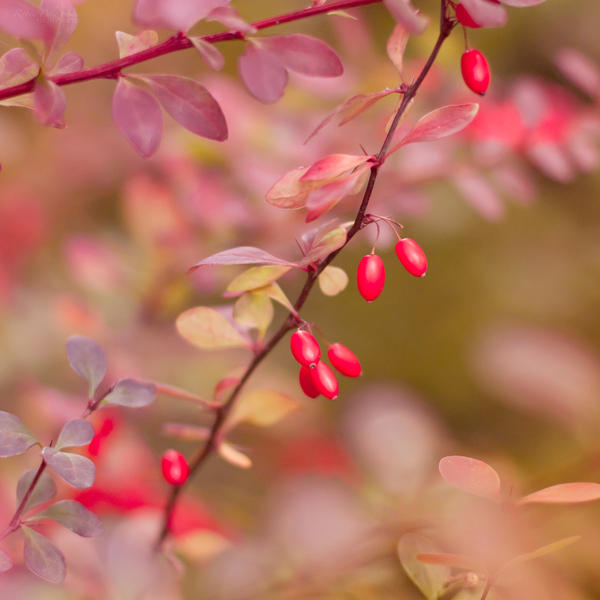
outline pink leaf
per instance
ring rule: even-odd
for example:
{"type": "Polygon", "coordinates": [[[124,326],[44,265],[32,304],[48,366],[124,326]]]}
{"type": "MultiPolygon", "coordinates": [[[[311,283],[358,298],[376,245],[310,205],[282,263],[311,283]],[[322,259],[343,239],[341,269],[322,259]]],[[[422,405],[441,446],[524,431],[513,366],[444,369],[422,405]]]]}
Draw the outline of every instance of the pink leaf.
{"type": "Polygon", "coordinates": [[[5,86],[10,86],[30,79],[36,76],[39,71],[39,65],[29,57],[23,48],[13,48],[0,57],[0,85],[5,86]]]}
{"type": "Polygon", "coordinates": [[[316,161],[304,174],[300,179],[302,181],[316,181],[329,180],[340,176],[367,162],[372,157],[355,155],[337,154],[332,154],[316,161]]]}
{"type": "Polygon", "coordinates": [[[180,31],[186,32],[196,23],[207,16],[213,9],[227,5],[230,0],[137,0],[133,14],[133,20],[142,26],[157,27],[163,27],[180,31]]]}
{"type": "Polygon", "coordinates": [[[467,104],[450,105],[435,110],[427,114],[419,120],[409,133],[404,138],[390,153],[394,151],[401,145],[409,143],[432,141],[452,135],[461,131],[471,123],[477,114],[479,107],[478,103],[471,103],[467,104]]]}
{"type": "Polygon", "coordinates": [[[582,90],[592,97],[597,97],[600,93],[600,70],[595,63],[586,56],[574,49],[570,48],[563,48],[557,53],[556,62],[560,70],[568,79],[582,90]]]}
{"type": "Polygon", "coordinates": [[[338,56],[330,46],[318,39],[304,34],[295,34],[287,36],[276,36],[260,39],[260,45],[274,53],[283,65],[290,70],[310,76],[325,77],[336,77],[343,74],[343,66],[338,56]]]}
{"type": "Polygon", "coordinates": [[[57,62],[51,72],[52,76],[75,72],[81,70],[83,67],[83,58],[75,52],[70,51],[64,54],[57,62]]]}
{"type": "Polygon", "coordinates": [[[383,0],[384,4],[396,21],[402,25],[408,32],[417,34],[422,32],[427,25],[428,19],[424,17],[414,8],[409,0],[383,0]]]}
{"type": "Polygon", "coordinates": [[[118,82],[113,96],[112,107],[113,118],[118,128],[142,156],[149,157],[157,150],[162,134],[163,121],[161,109],[156,99],[147,91],[130,83],[121,77],[118,82]]]}
{"type": "Polygon", "coordinates": [[[205,19],[208,21],[215,21],[234,31],[238,31],[246,35],[256,33],[256,28],[244,21],[233,7],[227,6],[214,8],[205,19]]]}
{"type": "Polygon", "coordinates": [[[448,456],[441,459],[439,463],[439,470],[441,475],[448,484],[465,492],[478,496],[493,499],[498,498],[500,490],[500,479],[496,471],[486,463],[477,459],[463,456],[448,456]]]}
{"type": "Polygon", "coordinates": [[[453,567],[467,571],[482,572],[486,571],[485,565],[473,557],[465,555],[442,553],[422,553],[417,555],[417,560],[424,563],[429,564],[441,565],[453,567]]]}
{"type": "Polygon", "coordinates": [[[266,193],[266,202],[279,208],[296,209],[304,206],[312,187],[302,182],[302,177],[307,171],[309,167],[299,167],[282,176],[266,193]]]}
{"type": "Polygon", "coordinates": [[[503,203],[496,191],[488,181],[476,170],[465,166],[456,170],[452,177],[453,182],[469,204],[486,220],[494,222],[500,220],[505,215],[505,208],[503,203]]]}
{"type": "Polygon", "coordinates": [[[46,20],[42,15],[41,11],[35,6],[24,0],[0,0],[0,30],[20,39],[45,39],[52,33],[46,20]]]}
{"type": "Polygon", "coordinates": [[[232,265],[253,264],[284,265],[294,267],[298,265],[293,262],[278,258],[259,248],[246,246],[242,246],[223,251],[210,256],[200,261],[191,267],[190,271],[203,266],[214,265],[232,265]]]}
{"type": "Polygon", "coordinates": [[[260,101],[268,104],[276,102],[282,96],[288,80],[288,74],[277,56],[266,50],[260,48],[252,43],[248,43],[244,54],[240,56],[238,63],[240,74],[249,92],[260,101]]]}
{"type": "Polygon", "coordinates": [[[71,0],[42,0],[40,7],[41,13],[48,23],[50,31],[49,35],[45,38],[46,52],[48,57],[52,55],[64,45],[72,35],[77,25],[78,20],[76,11],[71,0]]]}
{"type": "Polygon", "coordinates": [[[37,120],[44,125],[50,126],[61,129],[65,127],[64,119],[64,115],[66,107],[66,99],[64,93],[60,87],[53,82],[45,79],[40,79],[35,84],[33,97],[34,105],[34,114],[37,120]]]}
{"type": "Polygon", "coordinates": [[[542,489],[532,493],[522,498],[518,504],[542,503],[557,504],[579,503],[600,500],[600,484],[591,482],[572,482],[568,483],[559,484],[542,489]]]}
{"type": "Polygon", "coordinates": [[[387,42],[386,48],[388,56],[400,74],[402,74],[405,49],[409,39],[409,33],[406,28],[399,24],[397,24],[387,42]]]}
{"type": "Polygon", "coordinates": [[[507,21],[507,14],[505,8],[489,0],[461,0],[461,4],[476,23],[483,27],[499,27],[505,25],[507,21]]]}
{"type": "Polygon", "coordinates": [[[133,35],[120,31],[116,31],[115,34],[119,50],[119,57],[122,58],[145,50],[157,44],[159,39],[156,31],[152,30],[144,30],[135,35],[133,35]]]}
{"type": "Polygon", "coordinates": [[[500,0],[503,4],[515,7],[528,7],[538,5],[546,1],[547,0],[500,0]]]}
{"type": "Polygon", "coordinates": [[[227,139],[228,133],[225,118],[219,105],[206,88],[193,79],[174,75],[145,75],[139,77],[148,83],[167,112],[181,125],[192,132],[203,137],[220,141],[227,139]]]}
{"type": "Polygon", "coordinates": [[[206,41],[200,36],[189,37],[189,39],[207,64],[214,70],[221,70],[224,65],[224,58],[221,52],[212,44],[206,41]]]}

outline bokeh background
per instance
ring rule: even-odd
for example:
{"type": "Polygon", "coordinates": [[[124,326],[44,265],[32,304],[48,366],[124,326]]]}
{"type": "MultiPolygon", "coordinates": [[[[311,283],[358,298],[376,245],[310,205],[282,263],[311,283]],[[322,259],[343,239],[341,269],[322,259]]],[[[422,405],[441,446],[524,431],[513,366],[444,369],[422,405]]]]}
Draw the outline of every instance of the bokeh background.
{"type": "MultiPolygon", "coordinates": [[[[360,257],[370,251],[374,231],[359,234],[334,263],[350,273],[348,289],[332,299],[315,291],[302,314],[330,339],[351,347],[362,361],[364,376],[343,382],[337,401],[303,399],[285,342],[262,364],[251,385],[280,389],[298,400],[299,409],[271,428],[241,427],[231,439],[252,458],[254,468],[242,471],[214,456],[188,489],[176,518],[170,563],[148,567],[148,538],[168,489],[160,477],[159,455],[171,446],[192,457],[198,444],[164,435],[164,422],[210,423],[211,416],[187,402],[161,396],[150,408],[98,413],[93,423],[108,432],[97,452],[98,478],[94,489],[79,497],[104,519],[106,534],[94,542],[47,527],[66,555],[70,573],[64,587],[46,586],[20,567],[0,579],[1,598],[264,598],[409,599],[423,597],[403,571],[396,544],[407,531],[426,532],[443,551],[513,556],[569,535],[584,535],[575,546],[522,568],[493,593],[498,598],[594,599],[600,596],[597,550],[600,539],[600,504],[529,508],[505,522],[484,502],[452,490],[440,479],[436,463],[446,454],[462,454],[486,460],[500,472],[507,494],[517,495],[562,481],[600,481],[599,413],[600,389],[600,226],[598,152],[599,104],[570,82],[556,62],[563,48],[574,48],[599,64],[597,1],[549,2],[527,9],[511,9],[507,27],[469,32],[471,45],[485,51],[493,70],[493,84],[474,125],[453,140],[409,147],[384,165],[374,196],[373,212],[397,219],[428,253],[428,277],[417,281],[404,272],[393,253],[393,237],[383,229],[378,248],[387,265],[386,289],[376,303],[366,304],[355,290],[354,273],[360,257]]],[[[264,192],[286,171],[332,152],[358,153],[360,143],[372,152],[379,148],[394,101],[387,99],[345,127],[329,126],[306,146],[302,140],[335,105],[350,96],[398,85],[398,75],[384,53],[393,20],[380,5],[353,12],[358,21],[334,15],[281,26],[275,33],[304,32],[328,41],[339,53],[347,70],[342,78],[326,81],[294,76],[281,102],[265,107],[247,94],[235,69],[242,43],[222,44],[227,63],[223,73],[212,73],[192,49],[137,67],[138,72],[177,73],[199,78],[222,104],[231,137],[221,144],[197,138],[168,119],[161,149],[151,160],[140,159],[110,121],[111,80],[69,85],[66,130],[42,129],[27,110],[3,107],[0,113],[0,408],[17,413],[40,438],[51,438],[66,419],[81,412],[86,391],[65,360],[65,339],[75,333],[95,338],[109,355],[109,380],[126,375],[176,385],[209,398],[216,383],[250,358],[242,351],[203,353],[177,337],[173,320],[189,306],[226,304],[221,292],[239,271],[235,267],[209,268],[188,276],[188,266],[211,253],[237,245],[254,245],[291,259],[299,255],[294,239],[308,228],[301,213],[282,211],[264,203],[264,192]]],[[[133,31],[130,2],[88,0],[78,6],[80,26],[66,48],[78,51],[90,66],[116,58],[115,30],[133,31]]],[[[442,104],[474,100],[460,80],[459,62],[465,40],[457,29],[407,117],[413,120],[442,104]]],[[[35,452],[0,463],[0,515],[6,523],[14,510],[14,487],[21,471],[36,464],[35,452]]],[[[437,2],[416,2],[434,23],[408,44],[406,78],[414,77],[434,42],[437,2]]],[[[234,5],[248,21],[302,7],[302,2],[234,1],[234,5]]],[[[343,200],[332,217],[351,220],[358,198],[343,200]]],[[[292,299],[303,281],[291,273],[280,282],[292,299]]],[[[19,562],[21,541],[13,535],[2,546],[19,562]]],[[[7,51],[16,43],[5,36],[0,42],[7,51]]],[[[203,24],[196,31],[217,31],[215,24],[203,24]]],[[[480,587],[459,597],[480,598],[480,587]]]]}

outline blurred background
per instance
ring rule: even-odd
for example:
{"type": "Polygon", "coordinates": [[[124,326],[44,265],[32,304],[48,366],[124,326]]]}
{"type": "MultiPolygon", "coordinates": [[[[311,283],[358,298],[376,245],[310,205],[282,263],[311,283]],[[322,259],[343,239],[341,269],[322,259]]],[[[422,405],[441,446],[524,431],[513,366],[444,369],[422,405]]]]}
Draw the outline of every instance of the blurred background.
{"type": "MultiPolygon", "coordinates": [[[[549,2],[526,9],[511,9],[505,28],[468,31],[470,44],[487,54],[493,82],[475,123],[454,139],[406,147],[387,162],[378,179],[371,212],[397,219],[427,253],[430,267],[426,279],[410,278],[393,254],[394,236],[383,229],[377,248],[388,268],[385,291],[370,305],[357,294],[354,275],[359,259],[370,250],[375,231],[364,230],[334,262],[349,273],[350,285],[333,299],[315,289],[302,314],[330,339],[350,347],[362,361],[363,377],[343,380],[337,401],[304,399],[285,340],[256,372],[250,386],[283,390],[298,401],[298,409],[270,428],[242,425],[230,437],[255,463],[244,471],[214,456],[187,490],[175,519],[171,561],[149,567],[148,542],[167,491],[158,467],[162,451],[174,446],[190,458],[199,444],[165,435],[164,422],[210,425],[212,416],[186,401],[160,396],[152,406],[134,411],[99,411],[92,422],[106,433],[96,452],[97,484],[78,498],[102,517],[107,532],[95,542],[46,527],[68,558],[68,579],[63,588],[42,584],[20,566],[0,579],[1,598],[262,598],[409,599],[423,597],[401,566],[396,546],[405,532],[425,533],[440,551],[511,557],[569,535],[585,534],[575,546],[517,570],[491,594],[496,598],[592,599],[600,597],[597,550],[600,539],[600,504],[529,508],[510,518],[446,486],[436,467],[445,454],[462,454],[486,460],[500,472],[506,494],[514,497],[554,483],[583,480],[600,481],[599,413],[600,385],[600,223],[598,154],[599,102],[573,81],[573,50],[600,64],[597,36],[600,8],[596,1],[549,2]]],[[[16,413],[42,439],[51,439],[64,421],[83,410],[85,389],[66,361],[65,340],[76,332],[102,343],[109,357],[108,382],[125,375],[178,386],[208,398],[217,382],[250,359],[246,351],[203,352],[178,337],[173,322],[182,311],[196,305],[222,306],[225,285],[243,269],[211,266],[188,276],[187,269],[201,258],[236,245],[253,245],[292,260],[300,259],[294,239],[309,229],[302,211],[284,211],[265,204],[264,193],[283,173],[333,152],[377,152],[395,101],[387,98],[346,126],[330,125],[304,146],[307,135],[334,106],[352,95],[399,85],[398,75],[384,52],[394,22],[381,5],[351,11],[355,18],[323,16],[271,29],[276,34],[303,32],[326,40],[342,56],[344,77],[322,81],[292,74],[283,100],[263,106],[246,92],[235,69],[242,43],[221,44],[227,62],[223,72],[211,72],[192,49],[137,66],[135,72],[176,73],[198,78],[220,102],[229,124],[230,138],[222,144],[198,138],[167,118],[162,146],[152,159],[140,159],[111,122],[110,105],[114,81],[91,81],[67,87],[67,129],[42,128],[24,108],[2,108],[0,115],[0,371],[1,409],[16,413]]],[[[114,30],[137,31],[131,20],[132,2],[89,0],[78,5],[79,27],[65,49],[78,51],[89,66],[117,58],[114,30]]],[[[465,39],[457,28],[406,117],[412,121],[443,104],[478,101],[462,84],[459,65],[465,39]]],[[[436,39],[437,2],[414,0],[433,24],[408,43],[405,78],[415,77],[436,39]]],[[[6,523],[14,511],[14,487],[21,471],[37,464],[34,450],[0,464],[0,515],[6,523]]],[[[233,1],[247,21],[302,8],[301,2],[233,1]]],[[[360,198],[352,197],[323,219],[352,220],[360,198]]],[[[304,279],[293,272],[279,282],[292,300],[304,279]]],[[[13,535],[2,546],[19,563],[22,541],[13,535]]],[[[195,27],[197,34],[220,30],[214,22],[195,27]]],[[[459,597],[480,598],[481,585],[459,597]]],[[[17,44],[3,36],[5,51],[17,44]]],[[[277,308],[275,328],[286,313],[277,308]]]]}

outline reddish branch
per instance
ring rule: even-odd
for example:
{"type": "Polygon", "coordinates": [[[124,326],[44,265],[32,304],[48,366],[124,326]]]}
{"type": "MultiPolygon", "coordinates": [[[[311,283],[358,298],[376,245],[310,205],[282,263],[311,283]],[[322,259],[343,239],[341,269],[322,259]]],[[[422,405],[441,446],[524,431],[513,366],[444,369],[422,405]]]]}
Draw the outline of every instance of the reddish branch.
{"type": "MultiPolygon", "coordinates": [[[[308,272],[306,281],[294,305],[295,313],[290,312],[279,329],[254,357],[247,367],[239,382],[223,405],[216,409],[215,418],[208,439],[190,464],[188,483],[204,463],[217,448],[222,440],[226,418],[233,408],[243,387],[256,369],[271,352],[285,335],[297,326],[300,321],[297,314],[304,305],[319,275],[360,230],[367,224],[366,211],[371,198],[379,170],[382,165],[401,118],[433,65],[445,40],[450,34],[456,22],[447,15],[449,0],[441,0],[440,28],[437,40],[427,61],[415,81],[405,91],[402,102],[395,114],[392,124],[371,168],[370,175],[354,223],[348,232],[346,241],[342,247],[329,254],[315,269],[308,272]]],[[[163,524],[156,546],[160,547],[168,535],[177,500],[185,486],[172,487],[165,509],[163,524]]],[[[336,2],[325,5],[330,11],[335,4],[338,9],[343,3],[347,9],[351,5],[367,4],[369,2],[359,2],[351,3],[336,2]]],[[[309,10],[312,15],[321,6],[296,13],[305,16],[309,10]]],[[[267,23],[274,24],[272,19],[261,23],[267,23]]]]}
{"type": "MultiPolygon", "coordinates": [[[[67,85],[79,82],[97,79],[117,79],[120,75],[122,69],[136,65],[170,53],[190,48],[194,45],[184,33],[178,33],[161,43],[123,58],[105,63],[98,66],[48,78],[59,86],[67,85]]],[[[383,0],[336,0],[336,1],[272,17],[252,23],[253,27],[258,30],[270,28],[281,24],[299,20],[336,10],[342,10],[381,2],[383,0]]],[[[33,90],[37,76],[30,80],[17,85],[0,90],[0,100],[6,99],[27,93],[33,90]]],[[[238,31],[229,31],[201,37],[210,44],[235,40],[243,40],[245,35],[238,31]]]]}

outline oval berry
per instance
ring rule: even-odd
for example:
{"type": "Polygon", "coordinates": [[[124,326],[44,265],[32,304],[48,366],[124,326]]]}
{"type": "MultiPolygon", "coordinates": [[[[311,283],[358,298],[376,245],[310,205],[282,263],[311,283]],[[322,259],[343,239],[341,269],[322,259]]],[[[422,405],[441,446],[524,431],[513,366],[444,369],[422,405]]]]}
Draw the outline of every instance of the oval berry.
{"type": "Polygon", "coordinates": [[[480,95],[484,95],[489,86],[491,77],[488,63],[485,57],[479,50],[472,49],[464,52],[461,59],[461,67],[462,75],[466,85],[474,92],[480,95]]]}
{"type": "Polygon", "coordinates": [[[343,375],[350,377],[359,377],[362,373],[362,368],[358,359],[351,350],[339,343],[335,343],[330,346],[328,350],[328,358],[335,369],[343,375]]]}
{"type": "Polygon", "coordinates": [[[403,238],[398,241],[395,247],[395,251],[399,260],[407,271],[412,275],[416,277],[424,277],[427,271],[427,259],[425,253],[415,241],[409,238],[403,238]]]}
{"type": "Polygon", "coordinates": [[[373,301],[379,296],[383,289],[385,281],[385,269],[383,261],[378,255],[370,254],[363,257],[358,265],[357,274],[357,283],[358,289],[363,298],[369,302],[373,301]]]}
{"type": "Polygon", "coordinates": [[[164,452],[161,462],[162,473],[165,480],[170,484],[178,486],[184,484],[188,477],[189,473],[189,467],[184,456],[176,450],[171,449],[164,452]]]}
{"type": "Polygon", "coordinates": [[[314,369],[309,370],[316,388],[322,395],[329,399],[335,399],[338,395],[339,388],[337,380],[331,368],[326,363],[319,361],[314,369]]]}
{"type": "Polygon", "coordinates": [[[304,330],[298,330],[291,336],[290,343],[290,347],[292,354],[298,363],[304,366],[313,368],[319,360],[321,355],[321,351],[318,343],[312,334],[304,330]]]}
{"type": "Polygon", "coordinates": [[[303,365],[300,369],[299,374],[299,383],[301,388],[305,395],[311,398],[315,398],[319,396],[321,392],[317,388],[313,379],[312,374],[313,370],[308,367],[303,365]]]}

